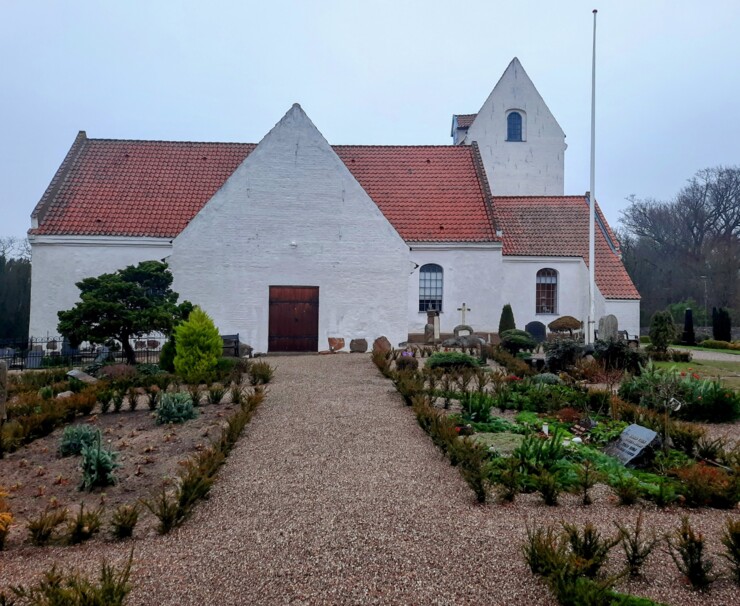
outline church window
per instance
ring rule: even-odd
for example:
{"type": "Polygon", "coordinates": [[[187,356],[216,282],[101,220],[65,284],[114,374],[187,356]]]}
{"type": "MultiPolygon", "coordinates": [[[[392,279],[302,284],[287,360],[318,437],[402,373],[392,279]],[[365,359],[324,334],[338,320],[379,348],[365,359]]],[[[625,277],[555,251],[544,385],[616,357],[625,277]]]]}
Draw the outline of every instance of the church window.
{"type": "Polygon", "coordinates": [[[419,282],[419,312],[434,311],[442,311],[443,273],[442,267],[436,264],[427,264],[420,267],[419,282]]]}
{"type": "Polygon", "coordinates": [[[545,268],[538,271],[536,277],[536,314],[557,314],[557,288],[558,276],[556,270],[549,268],[545,268]]]}
{"type": "Polygon", "coordinates": [[[514,142],[519,142],[523,141],[523,121],[522,114],[517,111],[511,111],[507,117],[507,141],[514,142]]]}

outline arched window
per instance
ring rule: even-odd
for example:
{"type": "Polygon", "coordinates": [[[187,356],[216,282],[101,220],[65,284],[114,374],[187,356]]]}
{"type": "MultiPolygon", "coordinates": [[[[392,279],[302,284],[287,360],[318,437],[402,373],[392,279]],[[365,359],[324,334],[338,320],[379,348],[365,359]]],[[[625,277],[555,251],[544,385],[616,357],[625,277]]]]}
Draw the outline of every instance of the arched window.
{"type": "Polygon", "coordinates": [[[557,314],[557,298],[558,276],[556,270],[549,268],[545,268],[538,271],[536,275],[536,314],[557,314]]]}
{"type": "Polygon", "coordinates": [[[507,117],[507,141],[519,142],[523,141],[523,121],[521,113],[517,111],[511,111],[507,117]]]}
{"type": "Polygon", "coordinates": [[[442,311],[443,275],[443,271],[442,267],[436,264],[427,264],[420,267],[419,280],[419,312],[434,311],[442,311]]]}

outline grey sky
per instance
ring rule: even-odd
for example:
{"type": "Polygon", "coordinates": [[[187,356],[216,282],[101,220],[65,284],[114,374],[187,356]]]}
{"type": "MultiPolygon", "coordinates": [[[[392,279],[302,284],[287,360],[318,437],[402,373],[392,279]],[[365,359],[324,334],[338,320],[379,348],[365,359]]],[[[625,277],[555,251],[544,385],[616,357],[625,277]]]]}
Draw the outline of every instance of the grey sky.
{"type": "Polygon", "coordinates": [[[513,56],[518,57],[566,133],[566,194],[580,194],[588,189],[592,8],[599,8],[597,52],[597,198],[614,226],[627,196],[669,198],[700,168],[722,164],[740,164],[740,1],[653,1],[585,2],[385,0],[335,0],[189,1],[64,1],[0,0],[0,235],[23,236],[30,225],[29,216],[80,129],[91,137],[256,142],[298,101],[331,144],[448,144],[452,113],[476,113],[513,56]]]}

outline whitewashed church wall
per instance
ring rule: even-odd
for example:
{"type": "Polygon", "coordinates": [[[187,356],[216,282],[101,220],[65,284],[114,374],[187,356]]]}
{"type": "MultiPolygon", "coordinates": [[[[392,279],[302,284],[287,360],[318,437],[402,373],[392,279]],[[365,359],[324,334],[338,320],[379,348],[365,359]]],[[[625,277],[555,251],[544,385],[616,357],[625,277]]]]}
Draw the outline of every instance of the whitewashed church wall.
{"type": "Polygon", "coordinates": [[[258,352],[268,350],[269,286],[319,286],[319,349],[328,349],[328,337],[354,338],[372,339],[385,334],[394,345],[407,337],[408,276],[412,269],[406,244],[299,107],[295,105],[247,158],[179,236],[174,241],[170,262],[175,278],[174,288],[211,315],[222,334],[237,333],[258,352]]]}
{"type": "Polygon", "coordinates": [[[515,59],[509,66],[480,110],[468,131],[465,142],[477,141],[492,192],[494,196],[524,196],[539,195],[562,196],[564,192],[564,154],[567,147],[564,133],[519,62],[515,59]],[[507,142],[507,114],[508,110],[519,110],[523,118],[523,142],[507,142]]]}
{"type": "Polygon", "coordinates": [[[555,319],[564,315],[569,315],[585,322],[588,315],[588,270],[582,258],[544,257],[516,257],[508,256],[503,258],[503,270],[505,282],[508,286],[502,304],[511,303],[517,328],[522,329],[530,322],[539,321],[546,326],[555,319]],[[557,304],[557,313],[550,314],[536,313],[536,273],[543,268],[552,268],[558,272],[557,304]]]}
{"type": "Polygon", "coordinates": [[[627,330],[630,336],[636,335],[640,334],[640,300],[619,300],[607,299],[605,302],[605,314],[614,314],[618,319],[618,330],[627,330]]]}
{"type": "Polygon", "coordinates": [[[57,312],[71,308],[79,299],[79,290],[75,284],[85,278],[115,271],[148,260],[160,260],[170,255],[171,241],[167,239],[63,236],[37,236],[31,238],[32,257],[31,300],[29,335],[36,338],[58,335],[57,327],[58,321],[57,312]]]}
{"type": "Polygon", "coordinates": [[[501,264],[502,257],[500,248],[448,248],[421,249],[411,244],[411,261],[419,266],[409,278],[408,289],[408,321],[410,333],[423,333],[427,318],[426,312],[419,312],[419,270],[424,264],[433,263],[443,267],[443,292],[442,311],[440,315],[440,328],[442,332],[451,333],[456,325],[461,324],[461,312],[457,310],[464,304],[472,310],[466,314],[466,323],[478,332],[493,332],[497,330],[501,307],[500,301],[503,286],[501,264]]]}

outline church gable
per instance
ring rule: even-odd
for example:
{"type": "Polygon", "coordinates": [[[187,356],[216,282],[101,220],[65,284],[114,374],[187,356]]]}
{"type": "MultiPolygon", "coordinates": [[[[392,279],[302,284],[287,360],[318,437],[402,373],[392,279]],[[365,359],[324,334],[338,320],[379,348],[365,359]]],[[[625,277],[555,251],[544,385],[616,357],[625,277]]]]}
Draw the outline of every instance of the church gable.
{"type": "Polygon", "coordinates": [[[239,333],[259,351],[272,350],[274,335],[272,314],[274,293],[309,288],[317,316],[310,330],[317,331],[319,348],[326,348],[329,336],[375,339],[380,325],[389,338],[399,341],[406,337],[407,319],[408,246],[298,105],[294,106],[251,152],[173,242],[169,263],[175,278],[173,287],[186,299],[200,305],[210,313],[223,333],[239,333]]]}
{"type": "Polygon", "coordinates": [[[564,195],[564,168],[565,134],[522,66],[518,59],[514,58],[505,71],[477,114],[461,114],[453,118],[453,138],[456,143],[478,143],[493,195],[564,195]]]}

